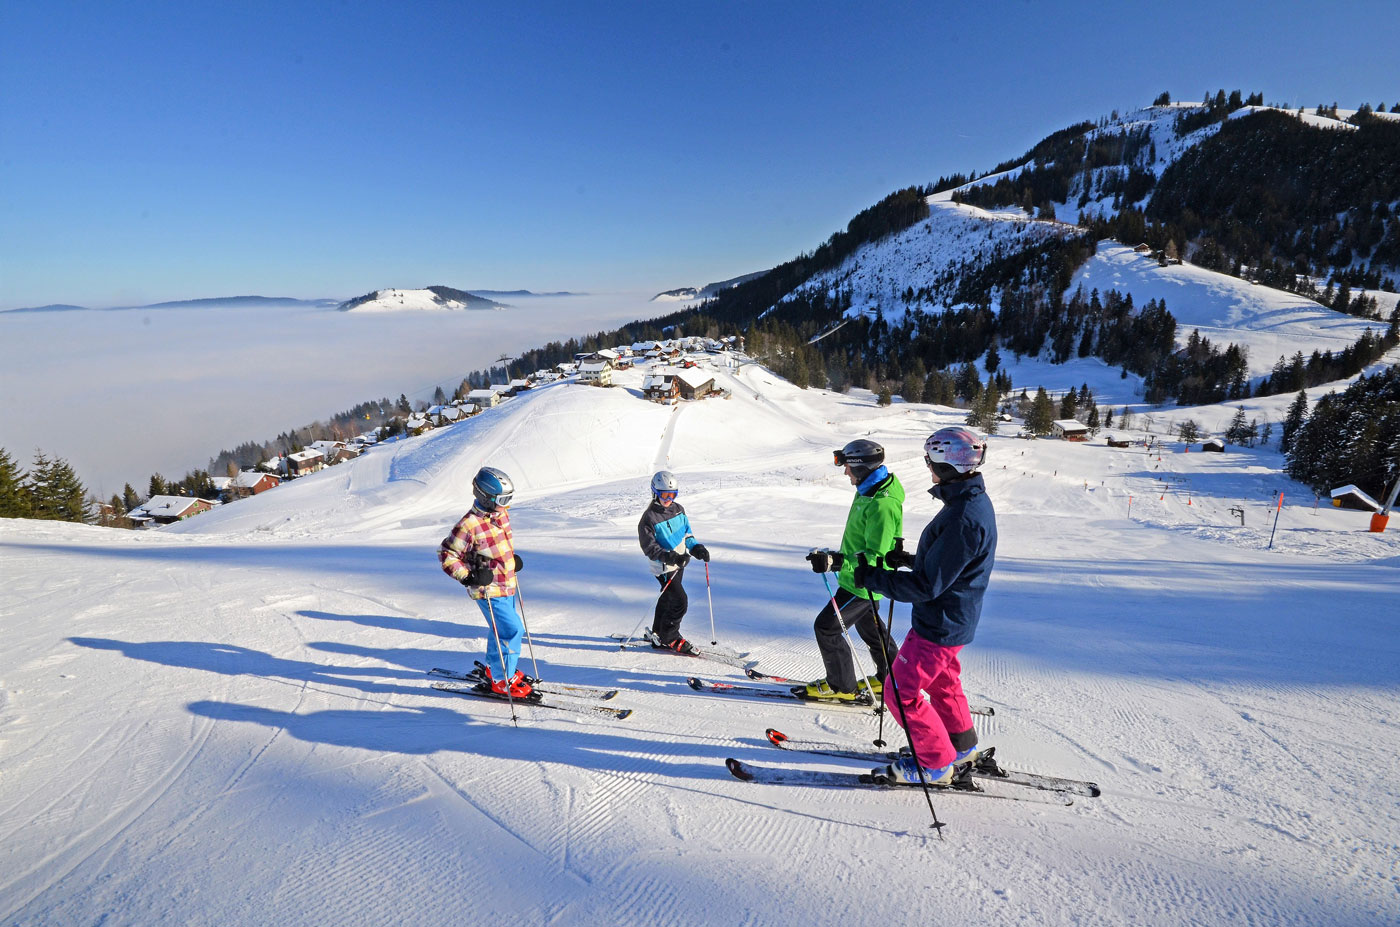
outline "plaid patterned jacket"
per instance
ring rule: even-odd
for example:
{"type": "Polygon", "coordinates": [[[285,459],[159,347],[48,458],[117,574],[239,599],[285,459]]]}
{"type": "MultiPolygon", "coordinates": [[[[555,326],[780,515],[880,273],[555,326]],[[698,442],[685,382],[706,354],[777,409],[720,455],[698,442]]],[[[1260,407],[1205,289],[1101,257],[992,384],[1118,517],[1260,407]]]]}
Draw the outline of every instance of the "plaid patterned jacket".
{"type": "Polygon", "coordinates": [[[508,513],[504,510],[486,513],[474,506],[455,526],[441,544],[438,555],[442,570],[459,583],[468,576],[476,560],[485,559],[494,574],[493,583],[482,587],[467,587],[471,597],[476,599],[514,596],[516,586],[514,564],[513,538],[508,513]]]}

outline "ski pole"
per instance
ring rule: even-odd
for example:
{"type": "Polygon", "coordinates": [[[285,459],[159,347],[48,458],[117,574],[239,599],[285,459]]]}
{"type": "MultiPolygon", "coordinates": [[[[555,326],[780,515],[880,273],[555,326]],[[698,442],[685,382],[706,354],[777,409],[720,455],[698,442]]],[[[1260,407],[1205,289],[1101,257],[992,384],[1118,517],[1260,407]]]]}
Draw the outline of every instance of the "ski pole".
{"type": "MultiPolygon", "coordinates": [[[[900,712],[902,724],[906,734],[911,756],[917,768],[921,786],[933,819],[933,826],[937,831],[941,841],[943,837],[941,832],[942,824],[937,817],[932,801],[927,778],[923,765],[919,758],[910,733],[905,706],[899,692],[898,684],[895,678],[894,666],[891,664],[889,679],[895,694],[895,700],[900,712]]],[[[863,552],[858,555],[858,563],[864,566],[866,562],[863,552]]],[[[874,619],[879,622],[878,609],[874,619]]]]}
{"type": "Polygon", "coordinates": [[[708,561],[705,561],[705,567],[707,594],[707,598],[709,606],[710,619],[712,638],[712,645],[717,645],[717,636],[715,631],[713,605],[712,598],[708,561]]]}
{"type": "MultiPolygon", "coordinates": [[[[881,649],[888,672],[893,669],[886,643],[886,626],[892,639],[894,603],[893,596],[889,597],[889,618],[885,627],[880,627],[878,610],[867,588],[867,598],[870,599],[881,644],[881,649]]],[[[879,715],[879,726],[877,737],[874,742],[874,746],[881,747],[886,745],[883,739],[884,706],[882,697],[879,715]]],[[[903,537],[896,537],[892,552],[903,553],[903,537]]]]}
{"type": "Polygon", "coordinates": [[[526,620],[522,589],[517,575],[516,580],[516,597],[522,625],[524,629],[526,640],[535,674],[535,680],[541,679],[533,647],[532,637],[526,620]]]}
{"type": "MultiPolygon", "coordinates": [[[[620,644],[618,649],[622,650],[636,638],[637,634],[646,618],[646,612],[637,624],[632,633],[620,644]]],[[[680,571],[677,570],[672,572],[671,576],[662,588],[660,595],[664,595],[671,582],[680,571]]]]}
{"type": "MultiPolygon", "coordinates": [[[[491,627],[497,644],[499,658],[502,666],[503,674],[508,672],[505,662],[505,653],[496,623],[493,606],[488,595],[484,597],[487,604],[491,627]]],[[[515,709],[513,695],[509,681],[507,677],[505,689],[510,707],[513,724],[518,728],[518,720],[515,709]]]]}
{"type": "Polygon", "coordinates": [[[823,573],[822,578],[830,597],[830,601],[836,618],[841,629],[856,669],[860,679],[864,683],[867,693],[870,697],[872,706],[878,708],[880,704],[879,700],[875,698],[873,691],[864,673],[863,667],[849,634],[849,627],[845,621],[825,573],[823,573]]]}

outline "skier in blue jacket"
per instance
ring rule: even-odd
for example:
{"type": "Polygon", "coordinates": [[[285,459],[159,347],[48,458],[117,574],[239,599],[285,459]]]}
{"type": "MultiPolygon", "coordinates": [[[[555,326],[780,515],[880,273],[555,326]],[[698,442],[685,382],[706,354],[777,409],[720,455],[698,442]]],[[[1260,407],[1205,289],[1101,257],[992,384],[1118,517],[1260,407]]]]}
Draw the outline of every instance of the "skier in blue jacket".
{"type": "MultiPolygon", "coordinates": [[[[883,696],[894,720],[904,725],[926,780],[936,786],[948,786],[962,767],[974,761],[979,753],[969,707],[961,685],[959,653],[974,637],[998,542],[995,514],[979,469],[985,461],[986,439],[965,428],[955,427],[937,430],[925,443],[925,459],[934,485],[929,493],[944,505],[921,534],[916,554],[886,555],[883,566],[867,563],[857,567],[856,583],[912,605],[911,628],[890,669],[896,686],[885,685],[883,696]],[[912,572],[894,572],[896,567],[912,567],[912,572]]],[[[889,766],[876,769],[873,774],[899,782],[919,783],[920,771],[912,756],[904,756],[889,766]]]]}
{"type": "Polygon", "coordinates": [[[696,649],[680,633],[680,624],[688,608],[688,599],[682,585],[683,570],[692,556],[706,563],[711,557],[704,545],[697,543],[683,507],[677,502],[678,484],[671,471],[659,471],[651,479],[652,501],[644,511],[638,525],[639,542],[661,587],[661,593],[655,609],[652,629],[658,642],[652,644],[684,654],[696,654],[696,649]]]}

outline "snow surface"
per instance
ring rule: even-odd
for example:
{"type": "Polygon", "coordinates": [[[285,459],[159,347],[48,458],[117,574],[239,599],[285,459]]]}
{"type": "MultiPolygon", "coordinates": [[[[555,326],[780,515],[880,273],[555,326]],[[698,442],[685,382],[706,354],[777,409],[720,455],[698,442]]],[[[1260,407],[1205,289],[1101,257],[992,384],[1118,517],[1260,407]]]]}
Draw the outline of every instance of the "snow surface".
{"type": "MultiPolygon", "coordinates": [[[[682,677],[743,678],[725,665],[615,648],[606,638],[646,619],[657,592],[634,533],[652,471],[676,470],[689,515],[708,548],[717,636],[771,671],[798,677],[820,672],[810,624],[827,593],[801,558],[811,546],[836,544],[852,491],[830,464],[830,449],[858,435],[878,438],[909,491],[905,533],[913,538],[936,510],[919,457],[923,437],[962,412],[792,387],[756,364],[715,374],[733,398],[659,407],[637,395],[646,368],[618,373],[612,390],[556,382],[451,428],[373,448],[356,460],[166,529],[140,533],[54,523],[0,521],[5,633],[0,639],[0,924],[827,924],[838,911],[889,924],[1394,924],[1400,790],[1392,770],[1400,744],[1400,533],[1366,534],[1368,514],[1317,507],[1267,450],[1215,454],[993,437],[987,474],[1002,543],[977,640],[962,653],[968,694],[997,708],[978,733],[1013,768],[1099,781],[1105,794],[1064,808],[936,794],[946,839],[935,838],[920,794],[759,786],[731,779],[722,759],[847,770],[860,765],[775,751],[763,729],[867,744],[880,731],[874,716],[836,709],[695,695],[682,677]],[[538,670],[551,680],[623,688],[615,703],[636,709],[624,722],[524,709],[516,728],[505,705],[435,692],[422,673],[432,666],[468,667],[486,645],[480,613],[436,565],[435,546],[470,502],[469,477],[483,462],[506,469],[517,482],[514,522],[538,670]],[[1268,547],[1278,491],[1285,493],[1272,550],[1268,547]]],[[[687,635],[710,640],[703,571],[689,570],[687,635]]]]}

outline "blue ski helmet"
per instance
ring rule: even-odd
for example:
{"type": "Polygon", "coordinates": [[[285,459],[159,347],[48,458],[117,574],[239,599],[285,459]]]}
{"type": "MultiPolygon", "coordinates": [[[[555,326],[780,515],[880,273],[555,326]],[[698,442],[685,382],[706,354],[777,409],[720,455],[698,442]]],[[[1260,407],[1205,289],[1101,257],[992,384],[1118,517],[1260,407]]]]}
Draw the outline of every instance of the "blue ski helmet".
{"type": "Polygon", "coordinates": [[[472,481],[473,494],[478,505],[485,511],[494,511],[499,507],[508,506],[513,496],[513,483],[509,476],[501,470],[491,467],[482,467],[472,481]]]}

